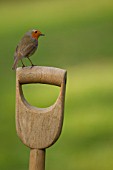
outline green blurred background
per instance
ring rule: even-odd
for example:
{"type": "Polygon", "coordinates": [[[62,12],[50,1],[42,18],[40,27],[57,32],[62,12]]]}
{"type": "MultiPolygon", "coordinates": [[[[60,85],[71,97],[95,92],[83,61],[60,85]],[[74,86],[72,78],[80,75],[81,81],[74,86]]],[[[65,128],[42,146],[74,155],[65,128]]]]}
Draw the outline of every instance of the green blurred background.
{"type": "MultiPolygon", "coordinates": [[[[47,35],[39,39],[39,46],[38,50],[31,59],[35,64],[39,65],[59,67],[68,70],[68,76],[65,107],[65,114],[63,130],[60,138],[55,145],[47,149],[46,156],[46,170],[56,170],[60,169],[65,170],[113,170],[113,0],[58,0],[20,1],[9,1],[0,1],[0,110],[0,170],[28,170],[29,156],[29,149],[21,143],[16,134],[15,125],[15,73],[12,69],[13,59],[13,55],[17,44],[25,32],[33,28],[38,29],[47,35]]],[[[59,93],[59,88],[46,85],[24,85],[23,90],[26,98],[30,104],[40,107],[47,107],[54,103],[59,93]]],[[[24,62],[28,66],[30,62],[25,59],[24,62]]]]}

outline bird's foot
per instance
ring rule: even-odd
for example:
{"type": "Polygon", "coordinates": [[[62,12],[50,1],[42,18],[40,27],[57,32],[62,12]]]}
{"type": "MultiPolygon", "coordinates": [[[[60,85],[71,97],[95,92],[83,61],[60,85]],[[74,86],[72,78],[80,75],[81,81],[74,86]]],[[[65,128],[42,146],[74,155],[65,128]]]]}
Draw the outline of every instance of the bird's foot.
{"type": "Polygon", "coordinates": [[[33,64],[32,63],[31,68],[35,66],[37,66],[33,64]]]}
{"type": "Polygon", "coordinates": [[[23,63],[22,68],[26,67],[23,63]]]}

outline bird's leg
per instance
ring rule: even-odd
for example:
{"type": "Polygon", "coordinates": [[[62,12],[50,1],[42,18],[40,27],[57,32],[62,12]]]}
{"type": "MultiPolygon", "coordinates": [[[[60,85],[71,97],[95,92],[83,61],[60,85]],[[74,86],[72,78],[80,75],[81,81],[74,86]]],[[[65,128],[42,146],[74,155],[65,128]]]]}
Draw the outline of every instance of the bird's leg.
{"type": "Polygon", "coordinates": [[[25,66],[22,60],[21,59],[22,67],[22,68],[25,67],[25,66]]]}
{"type": "Polygon", "coordinates": [[[32,62],[29,57],[27,57],[30,62],[32,67],[35,66],[32,62]]]}

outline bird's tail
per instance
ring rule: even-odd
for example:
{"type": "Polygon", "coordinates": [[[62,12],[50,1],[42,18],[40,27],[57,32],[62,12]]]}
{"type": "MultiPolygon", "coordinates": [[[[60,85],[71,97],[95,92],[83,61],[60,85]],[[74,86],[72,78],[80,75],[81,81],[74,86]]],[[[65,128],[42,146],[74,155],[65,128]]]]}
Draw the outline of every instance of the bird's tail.
{"type": "Polygon", "coordinates": [[[16,70],[18,62],[18,58],[16,57],[14,61],[14,63],[12,67],[13,70],[16,70]]]}

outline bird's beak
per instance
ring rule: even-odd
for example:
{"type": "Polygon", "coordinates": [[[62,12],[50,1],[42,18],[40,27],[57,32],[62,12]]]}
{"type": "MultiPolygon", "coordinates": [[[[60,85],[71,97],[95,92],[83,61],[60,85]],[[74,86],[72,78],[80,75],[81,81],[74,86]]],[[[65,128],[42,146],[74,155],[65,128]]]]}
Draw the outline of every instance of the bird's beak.
{"type": "Polygon", "coordinates": [[[40,34],[40,36],[45,36],[45,34],[40,34]]]}

